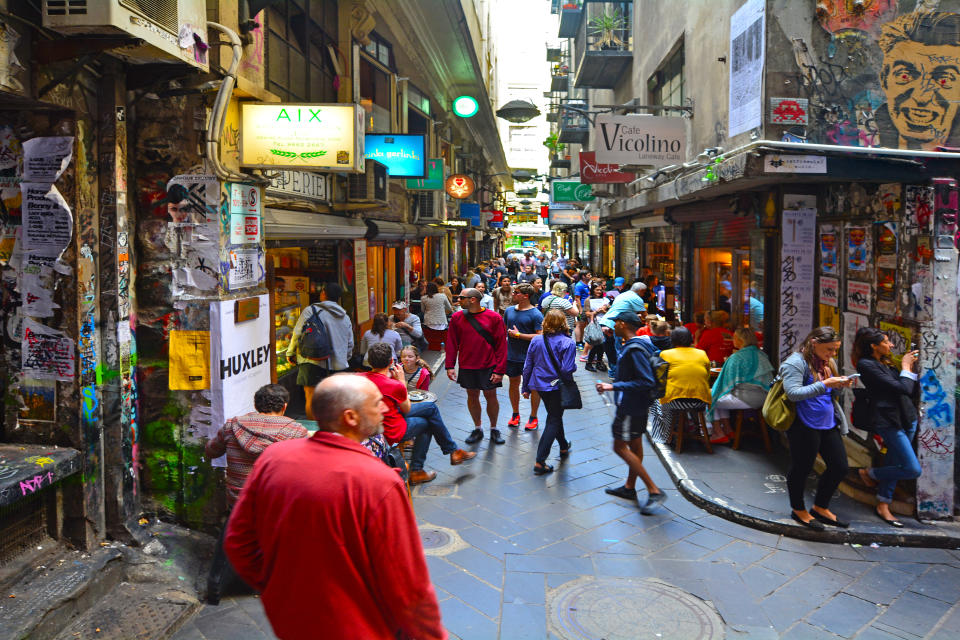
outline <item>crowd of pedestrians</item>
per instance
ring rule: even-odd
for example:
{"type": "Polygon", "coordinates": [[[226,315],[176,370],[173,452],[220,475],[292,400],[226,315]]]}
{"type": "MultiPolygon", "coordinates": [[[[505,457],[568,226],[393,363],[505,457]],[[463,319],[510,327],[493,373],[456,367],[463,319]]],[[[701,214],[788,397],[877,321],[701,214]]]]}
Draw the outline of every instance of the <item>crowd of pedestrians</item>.
{"type": "Polygon", "coordinates": [[[340,288],[331,282],[299,318],[288,353],[299,363],[298,380],[319,430],[310,438],[301,424],[285,416],[289,396],[282,386],[268,385],[256,393],[254,413],[231,418],[207,445],[207,456],[227,455],[227,491],[233,511],[211,570],[208,600],[216,602],[227,556],[239,576],[258,590],[277,635],[298,638],[320,618],[326,629],[347,629],[358,637],[445,637],[404,482],[391,468],[398,443],[410,441],[409,485],[434,481],[437,473],[423,468],[432,442],[457,466],[478,455],[457,445],[428,393],[433,376],[420,351],[442,351],[446,376],[465,390],[473,428],[464,443],[476,447],[489,432],[490,445],[503,445],[498,392],[506,376],[511,413],[506,427],[536,433],[541,403],[547,413],[531,468],[538,477],[555,471],[549,460],[555,443],[562,463],[574,447],[564,428],[564,411],[583,405],[574,376],[580,364],[596,376],[594,389],[615,412],[611,423],[612,449],[626,466],[624,483],[604,488],[607,494],[637,503],[639,479],[647,495],[640,512],[651,515],[667,498],[644,467],[644,434],[662,442],[674,431],[677,412],[704,412],[713,445],[731,440],[730,411],[759,409],[779,387],[794,411],[785,432],[791,454],[787,483],[791,517],[806,528],[848,527],[828,504],[848,469],[843,437],[850,425],[838,397],[860,377],[863,386],[854,403],[854,424],[877,432],[889,450],[885,466],[858,469],[861,482],[877,492],[876,516],[895,528],[903,526],[888,509],[898,480],[918,478],[921,469],[911,443],[917,426],[915,352],[904,354],[896,369],[888,336],[875,329],[859,329],[852,351],[857,376],[840,376],[836,361],[841,339],[831,327],[818,327],[775,370],[752,323],[731,328],[727,310],[696,313],[688,324],[666,322],[664,287],[655,276],[629,282],[621,277],[598,277],[574,259],[530,253],[482,262],[461,277],[416,284],[409,300],[393,302],[391,315],[378,313],[354,350],[351,321],[339,304],[340,288]],[[804,502],[804,485],[818,454],[826,462],[810,512],[804,502]],[[314,331],[327,334],[328,348],[306,347],[314,331]]]}

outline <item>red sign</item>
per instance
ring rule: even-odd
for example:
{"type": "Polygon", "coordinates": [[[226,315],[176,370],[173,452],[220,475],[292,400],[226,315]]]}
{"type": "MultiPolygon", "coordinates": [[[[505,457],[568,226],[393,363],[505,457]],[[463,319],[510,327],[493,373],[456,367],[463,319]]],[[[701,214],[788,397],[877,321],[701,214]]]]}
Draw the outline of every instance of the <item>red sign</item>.
{"type": "Polygon", "coordinates": [[[540,212],[541,218],[547,219],[549,216],[549,205],[542,205],[540,208],[540,212]]]}
{"type": "Polygon", "coordinates": [[[630,183],[636,179],[636,173],[620,172],[618,164],[601,164],[596,162],[595,151],[581,151],[579,154],[580,172],[580,181],[584,184],[605,184],[630,183]]]}
{"type": "Polygon", "coordinates": [[[463,174],[455,174],[448,177],[445,183],[445,189],[447,194],[456,199],[463,199],[467,198],[475,192],[475,184],[472,178],[463,174]]]}
{"type": "MultiPolygon", "coordinates": [[[[499,223],[503,223],[503,218],[504,212],[501,210],[492,210],[489,222],[499,223]]],[[[509,207],[508,210],[509,212],[509,207]]]]}

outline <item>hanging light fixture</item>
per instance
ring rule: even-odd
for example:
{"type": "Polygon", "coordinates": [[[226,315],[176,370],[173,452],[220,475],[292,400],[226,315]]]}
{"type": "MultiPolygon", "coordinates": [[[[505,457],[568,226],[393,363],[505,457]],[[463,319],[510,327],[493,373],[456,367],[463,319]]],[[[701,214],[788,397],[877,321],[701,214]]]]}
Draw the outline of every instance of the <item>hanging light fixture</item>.
{"type": "Polygon", "coordinates": [[[512,100],[495,112],[497,116],[514,123],[524,123],[540,115],[540,110],[531,102],[524,100],[512,100]]]}

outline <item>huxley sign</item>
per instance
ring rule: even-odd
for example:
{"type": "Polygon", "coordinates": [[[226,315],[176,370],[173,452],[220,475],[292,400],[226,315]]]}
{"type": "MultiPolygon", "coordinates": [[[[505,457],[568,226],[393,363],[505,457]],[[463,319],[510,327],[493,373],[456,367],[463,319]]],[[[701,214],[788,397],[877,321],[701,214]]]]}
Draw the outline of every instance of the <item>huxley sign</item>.
{"type": "Polygon", "coordinates": [[[686,146],[686,121],[681,117],[660,117],[641,115],[616,116],[612,115],[597,115],[595,129],[596,159],[597,163],[663,166],[681,163],[685,160],[686,146]]]}

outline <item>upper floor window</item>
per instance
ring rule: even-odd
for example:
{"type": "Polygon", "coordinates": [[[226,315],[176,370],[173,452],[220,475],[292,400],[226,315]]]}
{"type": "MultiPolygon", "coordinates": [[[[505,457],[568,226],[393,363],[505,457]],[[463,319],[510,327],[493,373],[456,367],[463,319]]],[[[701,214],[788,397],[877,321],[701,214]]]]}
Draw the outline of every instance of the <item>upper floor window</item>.
{"type": "MultiPolygon", "coordinates": [[[[684,48],[682,42],[677,49],[649,79],[648,86],[650,93],[651,104],[669,106],[683,106],[685,98],[684,73],[684,48]]],[[[668,110],[661,115],[680,115],[681,111],[668,110]]]]}
{"type": "Polygon", "coordinates": [[[374,32],[369,34],[370,43],[364,46],[363,50],[376,60],[389,69],[395,69],[395,64],[392,45],[374,32]]]}
{"type": "Polygon", "coordinates": [[[266,77],[267,89],[285,100],[307,102],[337,102],[337,91],[334,87],[335,73],[331,60],[331,48],[335,48],[337,17],[337,0],[280,0],[271,4],[266,13],[267,43],[266,77]]]}

